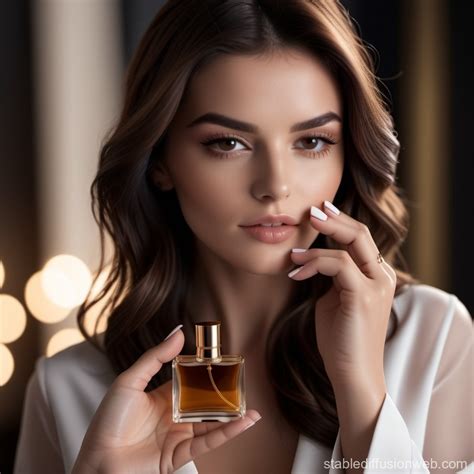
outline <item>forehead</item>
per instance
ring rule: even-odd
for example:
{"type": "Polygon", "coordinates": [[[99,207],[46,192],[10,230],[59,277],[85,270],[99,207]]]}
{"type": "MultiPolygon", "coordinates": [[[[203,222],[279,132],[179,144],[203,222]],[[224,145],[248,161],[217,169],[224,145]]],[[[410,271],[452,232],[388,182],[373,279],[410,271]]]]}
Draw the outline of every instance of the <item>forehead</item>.
{"type": "Polygon", "coordinates": [[[252,121],[265,120],[284,124],[297,121],[321,113],[332,111],[342,115],[342,106],[337,85],[324,64],[314,55],[295,49],[278,50],[270,55],[260,56],[222,55],[200,69],[190,82],[186,94],[186,99],[182,105],[183,113],[188,117],[209,111],[232,115],[239,119],[252,121]]]}

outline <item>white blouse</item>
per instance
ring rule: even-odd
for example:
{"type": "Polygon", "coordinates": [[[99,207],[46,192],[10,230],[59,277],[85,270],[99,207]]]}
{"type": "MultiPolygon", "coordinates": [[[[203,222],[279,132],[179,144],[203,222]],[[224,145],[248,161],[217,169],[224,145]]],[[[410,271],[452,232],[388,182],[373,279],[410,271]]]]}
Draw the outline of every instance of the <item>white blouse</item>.
{"type": "MultiPolygon", "coordinates": [[[[456,296],[429,285],[418,284],[409,286],[394,299],[394,307],[399,317],[399,327],[392,339],[385,344],[384,365],[387,392],[376,425],[366,462],[365,473],[395,472],[400,473],[427,473],[443,468],[442,472],[474,473],[474,393],[473,389],[474,359],[473,321],[467,309],[456,296]]],[[[70,473],[91,419],[115,376],[105,356],[85,340],[50,357],[40,356],[26,390],[20,435],[16,453],[14,474],[70,473]]],[[[330,449],[300,434],[291,474],[344,473],[339,431],[334,446],[330,449]]],[[[191,461],[174,472],[181,474],[198,473],[195,463],[191,461]]]]}

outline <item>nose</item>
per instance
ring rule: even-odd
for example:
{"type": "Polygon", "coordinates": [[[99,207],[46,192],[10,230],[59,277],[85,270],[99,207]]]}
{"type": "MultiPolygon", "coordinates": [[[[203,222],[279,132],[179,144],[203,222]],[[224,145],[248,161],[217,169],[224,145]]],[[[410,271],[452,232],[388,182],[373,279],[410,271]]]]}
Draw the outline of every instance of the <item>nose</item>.
{"type": "Polygon", "coordinates": [[[258,170],[252,182],[252,195],[260,200],[268,199],[279,200],[288,198],[290,194],[290,171],[287,157],[284,156],[284,153],[266,153],[262,151],[260,155],[255,161],[257,164],[258,170]]]}

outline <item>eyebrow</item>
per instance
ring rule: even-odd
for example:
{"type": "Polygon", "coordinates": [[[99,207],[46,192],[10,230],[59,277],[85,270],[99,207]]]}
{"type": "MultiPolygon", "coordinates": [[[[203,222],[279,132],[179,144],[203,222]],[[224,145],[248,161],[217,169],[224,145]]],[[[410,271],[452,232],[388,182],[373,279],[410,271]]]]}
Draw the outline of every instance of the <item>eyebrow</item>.
{"type": "MultiPolygon", "coordinates": [[[[187,125],[187,127],[192,127],[202,123],[212,123],[226,127],[250,133],[255,133],[259,130],[257,126],[249,123],[240,121],[217,113],[207,113],[200,116],[187,125]]],[[[329,112],[295,124],[290,128],[290,132],[293,132],[305,130],[322,126],[329,122],[334,121],[342,122],[341,117],[337,114],[333,112],[329,112]]]]}

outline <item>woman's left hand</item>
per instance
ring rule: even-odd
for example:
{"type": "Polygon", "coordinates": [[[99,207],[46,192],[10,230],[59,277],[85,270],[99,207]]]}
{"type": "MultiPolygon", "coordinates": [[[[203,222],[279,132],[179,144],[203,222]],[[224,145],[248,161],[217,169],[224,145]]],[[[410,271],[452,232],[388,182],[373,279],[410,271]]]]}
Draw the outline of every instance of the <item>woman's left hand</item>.
{"type": "Polygon", "coordinates": [[[334,388],[344,389],[362,384],[366,387],[385,387],[383,358],[386,334],[396,286],[396,274],[390,265],[383,260],[380,264],[377,258],[379,251],[367,226],[339,210],[339,214],[333,213],[325,200],[326,220],[319,220],[314,214],[324,218],[325,213],[313,206],[310,222],[315,229],[337,241],[346,250],[310,248],[304,252],[292,252],[291,259],[302,268],[291,277],[295,280],[303,280],[319,273],[333,277],[333,284],[328,292],[318,299],[315,309],[315,319],[317,342],[328,376],[334,388]]]}

